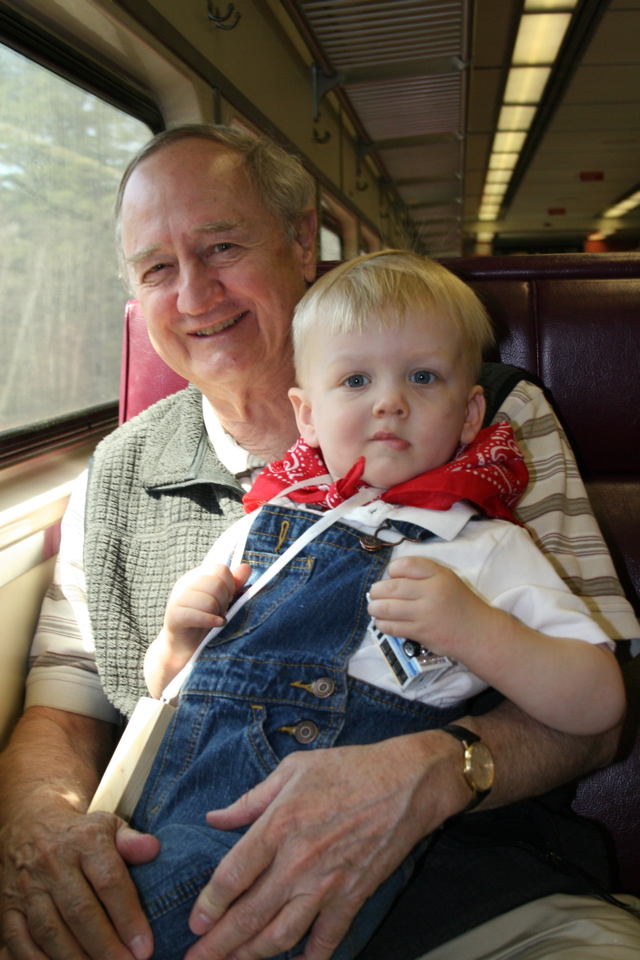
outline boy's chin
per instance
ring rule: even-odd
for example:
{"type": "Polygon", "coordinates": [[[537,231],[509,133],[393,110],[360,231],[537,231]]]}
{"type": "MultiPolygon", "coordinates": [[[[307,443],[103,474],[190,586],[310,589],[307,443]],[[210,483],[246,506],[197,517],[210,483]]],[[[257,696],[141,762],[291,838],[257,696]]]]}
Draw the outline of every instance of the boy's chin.
{"type": "Polygon", "coordinates": [[[405,482],[413,478],[413,475],[408,475],[402,472],[386,471],[385,470],[371,471],[369,474],[366,469],[361,480],[369,486],[385,490],[405,482]]]}

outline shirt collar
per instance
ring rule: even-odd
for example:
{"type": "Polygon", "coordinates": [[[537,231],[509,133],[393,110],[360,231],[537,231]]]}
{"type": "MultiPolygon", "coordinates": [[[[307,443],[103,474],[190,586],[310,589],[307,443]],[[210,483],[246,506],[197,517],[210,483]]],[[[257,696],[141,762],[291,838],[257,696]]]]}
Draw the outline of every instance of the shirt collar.
{"type": "MultiPolygon", "coordinates": [[[[449,541],[455,539],[473,516],[478,516],[478,510],[466,501],[459,501],[446,510],[434,510],[423,508],[400,506],[377,500],[355,509],[349,514],[349,518],[372,527],[379,527],[386,519],[393,523],[394,519],[414,524],[430,531],[442,540],[449,541]]],[[[381,539],[387,538],[381,535],[381,539]]]]}
{"type": "Polygon", "coordinates": [[[203,418],[208,437],[221,464],[238,479],[241,485],[245,490],[249,489],[257,474],[266,465],[265,461],[243,449],[230,434],[225,431],[207,398],[203,395],[202,400],[203,418]]]}

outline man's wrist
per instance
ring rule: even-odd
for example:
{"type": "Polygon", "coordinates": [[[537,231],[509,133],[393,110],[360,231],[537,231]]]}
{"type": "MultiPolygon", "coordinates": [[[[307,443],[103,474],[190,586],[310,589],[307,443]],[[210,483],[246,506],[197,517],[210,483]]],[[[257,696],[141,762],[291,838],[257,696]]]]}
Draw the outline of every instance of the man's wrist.
{"type": "Polygon", "coordinates": [[[422,789],[419,793],[418,809],[426,808],[429,828],[426,832],[430,832],[452,817],[463,811],[469,803],[471,792],[463,774],[461,761],[462,749],[460,743],[440,728],[436,728],[402,738],[414,744],[414,754],[413,769],[422,771],[422,789]]]}
{"type": "Polygon", "coordinates": [[[457,740],[463,751],[460,769],[464,782],[471,793],[471,797],[463,808],[459,810],[457,815],[469,812],[479,805],[490,793],[494,782],[495,770],[493,757],[489,748],[479,735],[467,727],[456,723],[452,723],[442,728],[442,732],[457,740]]]}

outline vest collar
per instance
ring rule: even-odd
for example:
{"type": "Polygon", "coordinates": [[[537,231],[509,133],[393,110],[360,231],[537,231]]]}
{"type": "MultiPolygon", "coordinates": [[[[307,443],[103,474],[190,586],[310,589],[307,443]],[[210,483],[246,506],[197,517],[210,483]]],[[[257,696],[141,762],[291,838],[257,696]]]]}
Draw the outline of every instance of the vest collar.
{"type": "Polygon", "coordinates": [[[157,412],[165,415],[158,418],[153,444],[144,448],[141,457],[141,477],[144,488],[149,492],[181,489],[198,484],[213,484],[227,487],[243,495],[244,491],[236,479],[219,461],[208,438],[202,415],[202,394],[192,383],[177,395],[159,403],[157,412]]]}

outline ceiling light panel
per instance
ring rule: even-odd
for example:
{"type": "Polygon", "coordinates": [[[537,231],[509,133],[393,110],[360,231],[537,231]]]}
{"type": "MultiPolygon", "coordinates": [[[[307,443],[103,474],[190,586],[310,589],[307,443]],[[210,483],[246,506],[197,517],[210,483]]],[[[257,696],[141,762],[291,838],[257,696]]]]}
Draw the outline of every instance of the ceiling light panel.
{"type": "Polygon", "coordinates": [[[512,170],[501,170],[495,169],[487,171],[486,183],[495,183],[508,184],[512,175],[512,170]]]}
{"type": "Polygon", "coordinates": [[[486,183],[484,189],[483,196],[483,200],[497,199],[502,197],[506,191],[508,185],[504,183],[486,183]]]}
{"type": "Polygon", "coordinates": [[[571,13],[537,13],[533,14],[524,14],[521,19],[512,60],[513,65],[537,65],[552,64],[557,56],[571,18],[571,13]]]}
{"type": "Polygon", "coordinates": [[[526,132],[509,131],[507,132],[499,132],[495,134],[493,145],[493,152],[497,153],[508,152],[520,152],[524,143],[526,136],[526,132]]]}
{"type": "Polygon", "coordinates": [[[568,11],[576,8],[578,0],[526,0],[524,7],[525,12],[540,11],[568,11]]]}
{"type": "Polygon", "coordinates": [[[503,131],[512,130],[527,131],[531,124],[536,111],[536,107],[532,105],[505,105],[502,106],[498,122],[498,130],[503,131]]]}
{"type": "Polygon", "coordinates": [[[540,100],[550,74],[551,68],[547,66],[525,67],[516,66],[510,69],[508,76],[504,98],[504,102],[510,104],[537,104],[540,100]]]}
{"type": "Polygon", "coordinates": [[[489,160],[489,169],[508,170],[512,170],[515,168],[519,155],[516,153],[492,153],[489,160]]]}

